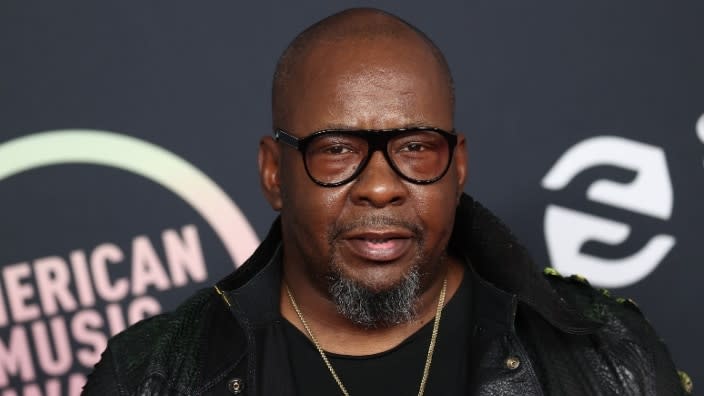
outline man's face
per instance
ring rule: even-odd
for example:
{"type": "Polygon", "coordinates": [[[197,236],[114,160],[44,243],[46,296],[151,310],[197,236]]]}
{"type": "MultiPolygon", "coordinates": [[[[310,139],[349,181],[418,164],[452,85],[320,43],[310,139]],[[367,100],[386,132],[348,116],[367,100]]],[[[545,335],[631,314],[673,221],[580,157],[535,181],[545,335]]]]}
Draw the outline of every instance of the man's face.
{"type": "MultiPolygon", "coordinates": [[[[466,162],[464,140],[460,137],[450,169],[442,179],[430,185],[419,185],[403,180],[389,165],[381,152],[375,152],[363,172],[353,181],[338,187],[321,187],[308,178],[300,152],[282,145],[278,146],[280,162],[277,167],[280,190],[273,206],[281,208],[285,264],[304,275],[320,293],[327,293],[331,277],[342,276],[377,294],[398,286],[414,268],[419,271],[421,288],[443,274],[438,273],[453,224],[456,204],[464,182],[466,162]]],[[[453,126],[451,99],[447,81],[429,50],[417,40],[396,40],[380,38],[373,40],[348,40],[318,45],[304,60],[289,91],[286,125],[275,125],[301,138],[321,129],[388,129],[422,125],[451,130],[453,126]]]]}

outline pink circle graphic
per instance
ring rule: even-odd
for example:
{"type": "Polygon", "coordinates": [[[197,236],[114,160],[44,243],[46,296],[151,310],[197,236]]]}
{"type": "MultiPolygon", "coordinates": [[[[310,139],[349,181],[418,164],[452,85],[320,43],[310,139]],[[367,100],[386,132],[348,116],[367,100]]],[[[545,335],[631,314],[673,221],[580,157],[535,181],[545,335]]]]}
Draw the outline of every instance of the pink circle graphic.
{"type": "Polygon", "coordinates": [[[241,265],[253,252],[259,244],[258,238],[246,218],[237,206],[223,190],[204,173],[184,159],[154,144],[132,137],[116,133],[96,130],[75,129],[43,132],[24,136],[0,144],[0,181],[16,174],[35,168],[70,163],[78,163],[99,165],[121,169],[146,178],[164,187],[181,198],[197,211],[214,230],[223,243],[235,266],[241,265]]]}

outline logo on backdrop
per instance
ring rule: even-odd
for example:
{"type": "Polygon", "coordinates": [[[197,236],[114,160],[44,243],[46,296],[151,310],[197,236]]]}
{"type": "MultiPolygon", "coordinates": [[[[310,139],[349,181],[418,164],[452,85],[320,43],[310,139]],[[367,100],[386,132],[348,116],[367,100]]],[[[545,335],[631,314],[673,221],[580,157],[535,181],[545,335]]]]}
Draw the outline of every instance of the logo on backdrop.
{"type": "MultiPolygon", "coordinates": [[[[87,370],[91,369],[105,348],[108,336],[116,334],[129,324],[161,312],[160,302],[148,293],[149,288],[161,291],[208,279],[196,225],[186,225],[178,229],[167,229],[162,232],[161,243],[166,261],[162,263],[151,240],[145,235],[135,236],[129,249],[105,242],[88,250],[73,250],[67,257],[53,256],[2,266],[0,289],[5,288],[7,303],[0,290],[0,329],[6,328],[7,339],[0,339],[0,392],[9,385],[11,377],[17,377],[24,383],[22,394],[58,395],[64,387],[58,378],[65,377],[69,395],[79,394],[85,379],[82,373],[68,373],[76,362],[87,370]],[[129,276],[117,277],[108,269],[113,265],[129,265],[129,276]],[[104,313],[95,308],[98,301],[105,303],[104,313]],[[36,379],[42,377],[49,377],[41,388],[36,379]]],[[[235,203],[206,175],[182,158],[156,145],[126,135],[94,130],[59,130],[29,135],[0,144],[0,180],[35,168],[70,163],[80,163],[118,168],[152,181],[166,188],[194,208],[213,229],[224,245],[235,266],[240,264],[258,247],[258,239],[250,225],[235,203]]]]}
{"type": "MultiPolygon", "coordinates": [[[[616,136],[597,136],[585,140],[568,149],[558,160],[542,180],[542,186],[549,190],[562,190],[578,175],[588,169],[598,166],[614,166],[636,172],[635,178],[628,183],[618,183],[608,180],[597,180],[590,185],[586,193],[588,199],[597,202],[663,220],[668,220],[672,214],[673,200],[673,191],[664,151],[659,147],[616,136]]],[[[550,203],[545,212],[544,225],[546,240],[551,263],[561,272],[582,274],[596,285],[606,287],[623,287],[636,283],[653,271],[675,244],[675,239],[672,235],[661,234],[653,236],[638,252],[618,259],[609,259],[583,253],[581,249],[586,242],[595,241],[610,245],[617,245],[625,242],[631,233],[630,225],[550,203]]]]}

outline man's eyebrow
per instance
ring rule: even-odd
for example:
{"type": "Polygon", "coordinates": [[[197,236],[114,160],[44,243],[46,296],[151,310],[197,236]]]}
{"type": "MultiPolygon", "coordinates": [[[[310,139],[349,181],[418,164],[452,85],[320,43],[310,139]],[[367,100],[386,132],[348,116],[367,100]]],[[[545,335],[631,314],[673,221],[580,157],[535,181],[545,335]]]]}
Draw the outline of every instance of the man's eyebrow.
{"type": "Polygon", "coordinates": [[[350,129],[348,130],[358,129],[360,129],[352,126],[348,125],[350,124],[338,123],[328,123],[330,124],[326,124],[319,130],[335,130],[333,129],[345,130],[350,129]]]}
{"type": "MultiPolygon", "coordinates": [[[[389,128],[370,128],[373,129],[405,129],[421,127],[436,127],[433,124],[425,121],[412,121],[414,122],[409,122],[389,128]]],[[[360,127],[342,123],[331,123],[323,125],[325,126],[318,130],[352,130],[367,129],[365,128],[360,128],[360,127]]]]}
{"type": "Polygon", "coordinates": [[[408,128],[427,127],[437,127],[437,125],[435,125],[426,121],[413,121],[415,122],[411,122],[404,125],[403,128],[408,128]]]}

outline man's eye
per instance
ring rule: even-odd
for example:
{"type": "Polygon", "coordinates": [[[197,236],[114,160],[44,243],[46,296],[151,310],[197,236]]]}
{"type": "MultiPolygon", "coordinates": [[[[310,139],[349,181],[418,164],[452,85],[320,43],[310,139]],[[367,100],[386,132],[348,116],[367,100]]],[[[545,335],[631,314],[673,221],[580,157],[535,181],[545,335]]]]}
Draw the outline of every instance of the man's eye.
{"type": "Polygon", "coordinates": [[[326,154],[337,155],[351,153],[354,151],[349,147],[344,145],[331,145],[333,146],[329,146],[322,149],[321,152],[326,154]]]}
{"type": "Polygon", "coordinates": [[[401,151],[418,152],[427,150],[428,148],[425,144],[416,142],[411,142],[413,143],[408,143],[404,145],[401,149],[401,151]]]}

